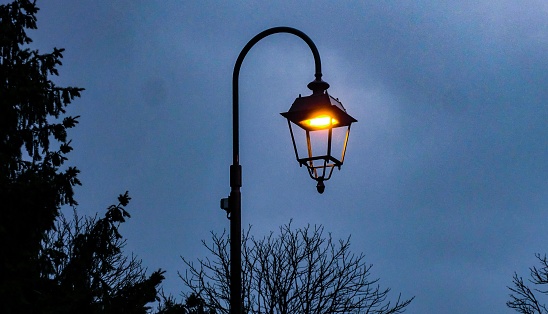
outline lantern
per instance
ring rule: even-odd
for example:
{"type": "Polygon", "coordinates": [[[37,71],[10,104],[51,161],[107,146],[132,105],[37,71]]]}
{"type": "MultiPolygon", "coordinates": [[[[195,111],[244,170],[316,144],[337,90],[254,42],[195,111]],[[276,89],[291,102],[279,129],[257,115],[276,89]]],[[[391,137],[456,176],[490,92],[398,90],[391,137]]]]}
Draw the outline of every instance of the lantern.
{"type": "Polygon", "coordinates": [[[302,166],[306,166],[311,178],[317,181],[317,189],[319,193],[323,193],[325,189],[323,181],[329,180],[335,167],[340,169],[343,163],[351,124],[358,121],[348,114],[340,101],[327,93],[329,84],[320,80],[316,80],[307,85],[313,91],[312,95],[303,97],[299,96],[287,112],[280,114],[287,119],[297,161],[302,166]]]}

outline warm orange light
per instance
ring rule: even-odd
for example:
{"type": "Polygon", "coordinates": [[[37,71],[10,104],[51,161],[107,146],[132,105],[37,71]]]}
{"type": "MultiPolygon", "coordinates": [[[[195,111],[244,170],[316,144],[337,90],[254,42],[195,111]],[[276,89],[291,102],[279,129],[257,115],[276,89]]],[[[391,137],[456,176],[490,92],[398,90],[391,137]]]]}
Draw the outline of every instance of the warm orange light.
{"type": "Polygon", "coordinates": [[[328,115],[319,115],[319,116],[309,119],[302,121],[302,123],[311,127],[316,128],[323,128],[338,124],[340,122],[334,118],[328,115]]]}

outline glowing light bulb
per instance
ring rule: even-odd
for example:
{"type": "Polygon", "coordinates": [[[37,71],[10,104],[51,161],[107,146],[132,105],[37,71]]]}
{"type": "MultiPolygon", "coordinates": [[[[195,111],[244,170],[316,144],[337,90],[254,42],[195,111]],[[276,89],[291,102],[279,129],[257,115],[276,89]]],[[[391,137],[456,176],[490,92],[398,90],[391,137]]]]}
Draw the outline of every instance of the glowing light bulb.
{"type": "Polygon", "coordinates": [[[321,115],[316,117],[302,121],[302,123],[315,128],[323,128],[331,126],[329,125],[334,125],[338,124],[338,120],[332,118],[328,115],[321,115]]]}

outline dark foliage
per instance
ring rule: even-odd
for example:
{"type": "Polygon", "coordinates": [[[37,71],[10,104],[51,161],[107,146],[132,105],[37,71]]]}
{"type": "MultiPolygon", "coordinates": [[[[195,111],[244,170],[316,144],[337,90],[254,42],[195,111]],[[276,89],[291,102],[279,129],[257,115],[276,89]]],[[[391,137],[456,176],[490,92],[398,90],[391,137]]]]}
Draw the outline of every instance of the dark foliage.
{"type": "Polygon", "coordinates": [[[40,54],[37,50],[23,49],[22,46],[33,42],[26,34],[25,29],[36,29],[36,5],[30,1],[16,1],[0,6],[0,193],[2,208],[0,212],[0,246],[3,250],[0,259],[0,275],[3,279],[0,285],[1,307],[7,312],[38,311],[34,302],[40,295],[40,270],[38,258],[41,243],[47,231],[51,229],[62,205],[75,205],[73,186],[81,184],[77,178],[78,170],[73,167],[61,167],[67,159],[66,155],[71,149],[66,130],[76,126],[78,116],[59,119],[73,99],[80,96],[81,88],[57,86],[49,79],[49,75],[59,75],[56,66],[61,65],[62,49],[54,48],[52,53],[40,54]],[[24,308],[11,308],[11,304],[15,304],[24,308]]]}
{"type": "Polygon", "coordinates": [[[127,193],[118,197],[119,205],[109,206],[104,218],[84,219],[76,217],[70,222],[60,215],[61,206],[77,206],[72,187],[80,184],[77,168],[65,165],[67,155],[73,148],[66,132],[78,124],[78,117],[66,116],[66,108],[84,89],[75,87],[59,87],[50,78],[57,75],[64,49],[55,48],[49,53],[42,53],[25,47],[33,41],[26,34],[26,29],[36,29],[36,14],[38,10],[35,1],[19,0],[0,6],[0,249],[0,313],[146,313],[146,304],[157,299],[157,287],[163,278],[163,272],[159,270],[146,277],[140,261],[133,257],[127,257],[121,252],[124,244],[117,227],[129,216],[125,208],[130,199],[127,193]]]}
{"type": "Polygon", "coordinates": [[[185,304],[181,304],[176,302],[171,296],[167,297],[164,295],[162,295],[162,299],[159,305],[157,314],[216,314],[216,311],[210,308],[203,299],[196,295],[197,294],[191,293],[186,299],[185,304]]]}
{"type": "Polygon", "coordinates": [[[139,260],[133,256],[129,257],[123,254],[122,250],[125,243],[118,231],[118,227],[129,215],[124,207],[130,199],[127,193],[118,197],[119,204],[110,206],[103,218],[80,218],[75,214],[71,221],[62,216],[57,221],[56,228],[47,234],[39,257],[41,265],[43,280],[50,285],[43,301],[45,305],[51,308],[51,313],[73,313],[77,312],[92,313],[146,313],[149,308],[147,304],[157,300],[157,287],[164,278],[160,269],[147,278],[139,260]]]}

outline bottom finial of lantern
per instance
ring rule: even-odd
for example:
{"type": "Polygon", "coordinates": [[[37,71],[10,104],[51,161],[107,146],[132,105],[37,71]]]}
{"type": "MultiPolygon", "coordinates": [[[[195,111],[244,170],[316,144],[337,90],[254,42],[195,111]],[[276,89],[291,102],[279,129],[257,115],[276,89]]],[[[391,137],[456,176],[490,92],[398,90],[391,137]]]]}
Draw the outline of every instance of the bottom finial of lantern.
{"type": "Polygon", "coordinates": [[[323,193],[325,189],[325,184],[324,186],[323,180],[318,180],[317,186],[316,187],[318,192],[321,194],[323,193]]]}

